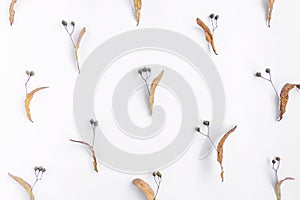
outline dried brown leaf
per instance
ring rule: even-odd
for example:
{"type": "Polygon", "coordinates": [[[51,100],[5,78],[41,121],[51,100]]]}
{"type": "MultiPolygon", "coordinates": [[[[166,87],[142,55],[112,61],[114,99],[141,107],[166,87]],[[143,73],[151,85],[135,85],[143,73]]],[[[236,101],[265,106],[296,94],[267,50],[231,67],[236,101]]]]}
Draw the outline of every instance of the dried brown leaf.
{"type": "Polygon", "coordinates": [[[224,135],[219,142],[217,147],[217,151],[218,155],[217,156],[217,160],[220,164],[221,169],[221,173],[220,175],[223,182],[224,180],[224,172],[222,163],[223,161],[223,146],[225,141],[232,132],[234,132],[237,127],[238,126],[235,126],[224,135]]]}
{"type": "Polygon", "coordinates": [[[284,179],[279,181],[276,185],[276,192],[277,200],[281,200],[281,186],[284,181],[289,180],[293,180],[295,179],[291,177],[287,177],[284,179]]]}
{"type": "Polygon", "coordinates": [[[32,122],[33,122],[31,118],[30,108],[30,104],[33,97],[35,93],[43,89],[49,88],[47,87],[40,87],[38,88],[37,88],[32,91],[26,95],[25,104],[26,114],[27,112],[27,118],[32,122]]]}
{"type": "Polygon", "coordinates": [[[142,0],[134,0],[134,6],[136,14],[137,26],[139,25],[141,13],[142,4],[142,0]]]}
{"type": "Polygon", "coordinates": [[[15,14],[14,7],[17,1],[18,0],[12,0],[10,4],[9,11],[9,19],[11,26],[14,22],[14,16],[15,14]]]}
{"type": "Polygon", "coordinates": [[[79,60],[78,52],[82,38],[84,35],[86,31],[86,28],[84,27],[83,26],[82,30],[81,30],[75,46],[75,55],[76,63],[78,70],[79,74],[80,73],[80,69],[79,60]]]}
{"type": "Polygon", "coordinates": [[[26,191],[30,197],[30,200],[34,200],[34,196],[33,194],[31,185],[21,178],[13,175],[9,173],[7,174],[11,177],[22,186],[23,186],[23,187],[26,191]]]}
{"type": "Polygon", "coordinates": [[[214,46],[213,34],[212,34],[210,29],[208,27],[201,19],[197,18],[197,20],[196,20],[198,25],[202,28],[205,33],[206,38],[207,42],[209,42],[215,54],[218,55],[216,51],[215,44],[214,46]]]}
{"type": "Polygon", "coordinates": [[[88,143],[83,141],[79,141],[70,139],[70,141],[77,143],[78,143],[88,146],[90,148],[93,160],[93,166],[95,171],[98,172],[97,163],[96,155],[94,150],[93,146],[92,146],[88,143]]]}
{"type": "Polygon", "coordinates": [[[292,90],[295,86],[299,89],[300,89],[300,85],[298,84],[292,84],[286,83],[288,84],[285,84],[281,91],[280,96],[280,110],[279,117],[278,121],[282,120],[283,116],[283,115],[286,111],[286,107],[289,99],[289,94],[290,90],[292,90]]]}
{"type": "Polygon", "coordinates": [[[268,27],[270,27],[270,23],[272,15],[273,7],[275,0],[269,0],[269,6],[267,19],[268,27]]]}
{"type": "Polygon", "coordinates": [[[138,179],[135,179],[131,182],[143,192],[147,199],[148,200],[154,200],[155,196],[153,189],[150,186],[150,185],[141,179],[137,178],[138,179]]]}
{"type": "Polygon", "coordinates": [[[150,114],[152,115],[153,106],[154,102],[154,98],[155,92],[157,86],[164,74],[164,70],[162,70],[158,76],[152,81],[150,92],[150,96],[149,100],[150,104],[150,114]]]}

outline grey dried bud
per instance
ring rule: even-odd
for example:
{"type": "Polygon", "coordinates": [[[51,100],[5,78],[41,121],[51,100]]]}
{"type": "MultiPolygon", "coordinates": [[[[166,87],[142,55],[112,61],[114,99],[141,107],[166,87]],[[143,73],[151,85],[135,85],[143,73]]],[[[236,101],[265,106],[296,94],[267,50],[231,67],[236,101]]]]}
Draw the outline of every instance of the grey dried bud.
{"type": "Polygon", "coordinates": [[[203,125],[208,126],[210,125],[210,122],[206,120],[207,121],[203,121],[203,125]]]}
{"type": "Polygon", "coordinates": [[[219,18],[219,15],[217,15],[213,18],[216,20],[220,19],[219,18]]]}
{"type": "Polygon", "coordinates": [[[209,15],[209,16],[212,20],[215,16],[213,13],[209,15]]]}
{"type": "Polygon", "coordinates": [[[147,69],[148,72],[151,72],[151,68],[149,66],[147,69]]]}
{"type": "Polygon", "coordinates": [[[255,75],[255,76],[260,77],[261,77],[261,73],[259,72],[258,71],[255,75]]]}
{"type": "Polygon", "coordinates": [[[38,169],[37,165],[36,167],[35,165],[34,170],[37,171],[38,169]]]}
{"type": "Polygon", "coordinates": [[[75,26],[75,22],[73,21],[71,21],[71,25],[74,26],[75,26]]]}
{"type": "Polygon", "coordinates": [[[156,176],[156,172],[153,172],[152,175],[154,178],[156,176]]]}
{"type": "Polygon", "coordinates": [[[157,170],[156,175],[161,178],[162,176],[162,174],[158,171],[157,170]]]}
{"type": "Polygon", "coordinates": [[[35,74],[34,71],[30,71],[29,75],[32,76],[36,75],[35,74]]]}
{"type": "Polygon", "coordinates": [[[279,162],[281,160],[280,157],[275,157],[275,160],[279,162]]]}
{"type": "Polygon", "coordinates": [[[277,163],[276,162],[273,158],[272,163],[273,164],[277,163]]]}
{"type": "Polygon", "coordinates": [[[198,127],[197,126],[195,130],[198,132],[200,132],[200,128],[198,127]]]}
{"type": "Polygon", "coordinates": [[[266,68],[265,71],[266,73],[270,73],[270,68],[266,68]]]}
{"type": "Polygon", "coordinates": [[[63,21],[61,22],[63,26],[67,26],[68,24],[65,20],[61,20],[63,21]]]}
{"type": "Polygon", "coordinates": [[[138,75],[139,73],[141,76],[142,72],[142,69],[139,69],[138,71],[138,75]]]}
{"type": "Polygon", "coordinates": [[[46,170],[45,168],[42,168],[42,171],[43,173],[47,171],[46,170]]]}
{"type": "Polygon", "coordinates": [[[30,73],[27,69],[26,71],[26,74],[29,75],[30,75],[30,73]]]}
{"type": "Polygon", "coordinates": [[[90,123],[92,126],[95,122],[93,119],[90,119],[90,123]]]}
{"type": "Polygon", "coordinates": [[[144,72],[147,72],[148,69],[145,67],[141,70],[144,72]]]}
{"type": "Polygon", "coordinates": [[[95,128],[97,125],[98,127],[98,123],[97,119],[94,123],[95,128]]]}

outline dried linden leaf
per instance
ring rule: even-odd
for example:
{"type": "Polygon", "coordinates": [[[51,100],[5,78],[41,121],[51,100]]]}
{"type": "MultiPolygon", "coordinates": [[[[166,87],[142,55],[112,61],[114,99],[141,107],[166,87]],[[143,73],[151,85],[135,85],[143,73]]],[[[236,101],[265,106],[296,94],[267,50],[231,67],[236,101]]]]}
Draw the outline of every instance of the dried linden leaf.
{"type": "Polygon", "coordinates": [[[224,179],[224,172],[222,163],[223,159],[223,146],[225,141],[232,132],[234,132],[237,127],[238,126],[235,126],[224,135],[219,142],[217,147],[217,151],[218,155],[217,156],[217,160],[220,164],[221,169],[221,173],[220,175],[223,183],[224,179]]]}
{"type": "Polygon", "coordinates": [[[290,89],[291,91],[294,87],[298,87],[296,88],[300,89],[300,84],[292,84],[286,83],[288,84],[285,84],[281,91],[280,96],[280,112],[278,121],[282,120],[283,116],[283,115],[286,111],[286,107],[289,99],[289,95],[290,89]]]}
{"type": "Polygon", "coordinates": [[[276,185],[276,192],[277,200],[281,200],[281,188],[280,188],[283,182],[287,180],[293,180],[295,179],[291,177],[287,177],[284,179],[279,181],[276,185]]]}
{"type": "Polygon", "coordinates": [[[141,13],[142,4],[142,0],[134,0],[134,6],[136,14],[137,26],[139,25],[141,13]]]}
{"type": "Polygon", "coordinates": [[[143,192],[147,199],[148,200],[154,200],[155,196],[154,192],[148,183],[147,183],[141,179],[137,178],[138,179],[135,179],[131,182],[143,192]]]}
{"type": "Polygon", "coordinates": [[[269,0],[269,6],[267,19],[268,27],[270,27],[270,22],[272,15],[273,8],[274,2],[276,0],[269,0]]]}
{"type": "Polygon", "coordinates": [[[34,196],[33,194],[31,185],[21,178],[13,175],[9,173],[7,174],[11,177],[22,186],[23,186],[23,187],[26,191],[30,197],[30,200],[34,200],[34,196]]]}
{"type": "Polygon", "coordinates": [[[18,0],[12,0],[10,4],[9,11],[9,20],[11,25],[11,27],[14,22],[14,16],[15,14],[14,7],[17,1],[18,0]]]}
{"type": "Polygon", "coordinates": [[[97,163],[97,161],[96,156],[94,151],[93,146],[92,146],[88,143],[83,141],[79,141],[70,139],[70,141],[82,144],[88,146],[90,149],[92,154],[93,162],[94,171],[98,172],[97,163]]]}
{"type": "Polygon", "coordinates": [[[33,122],[31,118],[30,108],[30,104],[33,97],[35,93],[43,89],[49,88],[47,87],[40,87],[38,88],[37,88],[32,91],[26,95],[25,104],[26,114],[27,112],[27,118],[32,122],[33,122]]]}
{"type": "Polygon", "coordinates": [[[210,43],[213,50],[216,55],[218,55],[216,51],[214,43],[213,36],[210,30],[206,24],[201,20],[198,17],[197,19],[197,24],[202,28],[205,33],[206,38],[207,42],[209,42],[210,43]]]}
{"type": "Polygon", "coordinates": [[[164,74],[164,70],[162,70],[158,76],[152,81],[150,92],[150,99],[149,97],[150,105],[150,114],[152,115],[153,106],[154,102],[154,98],[155,92],[157,86],[164,74]]]}
{"type": "Polygon", "coordinates": [[[80,32],[78,39],[76,43],[75,50],[75,55],[76,63],[78,70],[79,74],[80,72],[79,61],[78,52],[80,45],[80,41],[81,43],[82,38],[84,35],[86,31],[86,29],[84,26],[80,32]]]}

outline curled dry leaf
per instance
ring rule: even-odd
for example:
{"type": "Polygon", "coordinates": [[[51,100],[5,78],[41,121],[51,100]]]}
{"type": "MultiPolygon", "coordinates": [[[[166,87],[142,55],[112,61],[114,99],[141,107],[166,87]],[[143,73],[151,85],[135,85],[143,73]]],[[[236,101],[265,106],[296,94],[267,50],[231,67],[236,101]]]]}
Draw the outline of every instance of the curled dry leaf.
{"type": "Polygon", "coordinates": [[[149,100],[150,104],[150,114],[152,115],[154,100],[155,91],[157,86],[164,74],[164,70],[162,70],[158,76],[152,81],[150,92],[150,96],[149,100]]]}
{"type": "Polygon", "coordinates": [[[218,152],[217,160],[220,164],[221,169],[221,173],[220,175],[223,182],[224,180],[224,172],[222,163],[223,161],[223,146],[225,141],[232,132],[234,132],[237,127],[238,126],[235,126],[224,135],[219,142],[217,148],[217,154],[218,152]]]}
{"type": "Polygon", "coordinates": [[[79,141],[70,139],[70,141],[78,143],[85,145],[90,149],[92,154],[93,162],[94,171],[98,172],[97,163],[97,161],[93,146],[88,143],[83,141],[79,141]]]}
{"type": "Polygon", "coordinates": [[[290,89],[291,91],[294,87],[298,87],[296,88],[300,89],[300,84],[292,84],[286,83],[288,84],[285,84],[281,91],[280,96],[280,110],[279,117],[278,121],[282,120],[283,116],[283,115],[286,111],[286,107],[289,99],[289,95],[290,89]]]}
{"type": "Polygon", "coordinates": [[[269,0],[269,6],[267,19],[268,27],[270,27],[270,23],[272,15],[273,8],[274,2],[276,0],[269,0]]]}
{"type": "Polygon", "coordinates": [[[291,177],[287,177],[284,179],[279,181],[276,185],[276,192],[277,200],[281,200],[281,186],[284,181],[289,180],[293,180],[295,179],[291,177]]]}
{"type": "Polygon", "coordinates": [[[134,6],[136,14],[137,26],[139,25],[141,13],[142,4],[142,0],[134,0],[134,6]]]}
{"type": "Polygon", "coordinates": [[[27,118],[32,122],[33,122],[31,117],[30,108],[30,104],[33,97],[35,93],[43,89],[49,88],[47,87],[40,87],[38,88],[37,88],[32,91],[26,95],[25,103],[25,107],[27,115],[27,118]]]}
{"type": "Polygon", "coordinates": [[[141,179],[137,178],[138,179],[135,179],[131,182],[143,192],[147,199],[148,200],[153,200],[155,199],[155,195],[153,190],[148,183],[147,183],[141,179]]]}
{"type": "Polygon", "coordinates": [[[197,18],[197,20],[196,20],[198,25],[202,28],[205,33],[206,38],[207,42],[209,42],[215,54],[218,55],[216,51],[215,44],[214,46],[213,34],[212,34],[210,29],[208,27],[201,19],[197,18]]]}
{"type": "Polygon", "coordinates": [[[80,32],[78,39],[75,46],[75,55],[76,63],[78,70],[79,74],[80,72],[80,68],[78,55],[78,51],[80,46],[80,41],[81,43],[82,38],[84,35],[86,31],[86,29],[84,26],[80,32]]]}
{"type": "Polygon", "coordinates": [[[14,16],[15,14],[14,7],[17,1],[18,0],[12,0],[10,4],[9,11],[9,18],[10,24],[11,26],[14,22],[14,16]]]}
{"type": "Polygon", "coordinates": [[[34,196],[33,194],[31,185],[21,178],[13,175],[9,173],[8,173],[10,177],[11,177],[22,186],[23,186],[23,187],[26,191],[30,197],[30,200],[34,200],[34,196]]]}

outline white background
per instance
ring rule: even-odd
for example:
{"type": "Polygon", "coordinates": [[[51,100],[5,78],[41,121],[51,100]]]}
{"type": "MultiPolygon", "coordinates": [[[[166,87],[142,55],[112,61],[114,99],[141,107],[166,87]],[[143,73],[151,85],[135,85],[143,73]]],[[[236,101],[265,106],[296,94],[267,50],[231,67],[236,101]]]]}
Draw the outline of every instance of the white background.
{"type": "Polygon", "coordinates": [[[219,166],[214,152],[204,160],[197,159],[204,139],[200,135],[186,154],[173,165],[163,170],[163,181],[158,199],[270,199],[276,199],[273,187],[274,178],[270,163],[272,158],[278,155],[283,159],[279,173],[279,177],[292,176],[297,180],[283,184],[283,199],[299,199],[300,162],[298,141],[299,137],[300,92],[292,91],[287,113],[281,123],[276,122],[277,111],[273,92],[269,84],[252,76],[258,70],[262,71],[267,67],[271,68],[276,86],[279,90],[285,82],[299,82],[300,62],[299,58],[300,30],[297,13],[299,5],[297,0],[275,1],[271,28],[267,28],[265,20],[267,0],[245,1],[232,0],[228,1],[164,0],[144,0],[140,26],[136,28],[131,1],[127,0],[106,1],[102,0],[76,1],[67,0],[61,1],[42,1],[30,0],[17,2],[16,7],[15,23],[10,27],[8,19],[9,0],[0,1],[0,42],[1,90],[0,119],[1,123],[0,156],[0,199],[28,199],[24,190],[8,176],[7,172],[23,177],[30,183],[34,181],[33,169],[34,165],[42,165],[48,168],[44,178],[35,188],[36,199],[52,200],[57,199],[91,200],[96,199],[143,199],[143,195],[130,183],[133,178],[140,177],[153,184],[151,174],[134,175],[117,172],[99,164],[100,173],[96,174],[92,170],[90,157],[83,147],[70,143],[68,138],[78,138],[73,118],[72,103],[74,85],[77,76],[71,44],[60,22],[62,19],[75,20],[77,27],[87,26],[87,33],[82,42],[80,53],[81,63],[100,44],[113,36],[129,30],[151,27],[169,29],[186,35],[203,47],[214,61],[223,81],[227,100],[227,110],[224,132],[237,123],[238,129],[225,144],[224,162],[225,172],[225,182],[221,182],[219,176],[219,166]],[[215,56],[208,49],[203,33],[194,22],[197,17],[204,19],[212,12],[220,15],[219,26],[215,34],[215,43],[219,55],[215,56]],[[36,71],[29,87],[42,86],[50,86],[48,90],[41,91],[32,102],[33,124],[26,119],[24,104],[25,91],[24,86],[26,69],[36,71]]]}

